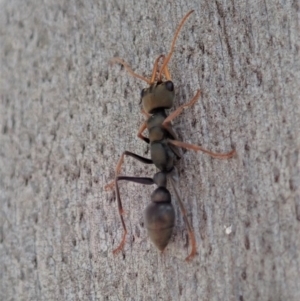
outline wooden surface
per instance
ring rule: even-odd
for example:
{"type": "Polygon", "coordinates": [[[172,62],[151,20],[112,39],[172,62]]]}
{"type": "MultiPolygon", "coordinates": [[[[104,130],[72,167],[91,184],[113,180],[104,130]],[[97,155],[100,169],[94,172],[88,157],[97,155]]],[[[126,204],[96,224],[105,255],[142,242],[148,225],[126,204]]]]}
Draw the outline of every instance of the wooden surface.
{"type": "MultiPolygon", "coordinates": [[[[300,274],[300,165],[299,161],[300,133],[300,116],[299,1],[189,1],[145,1],[14,1],[2,0],[0,11],[1,100],[0,115],[0,267],[0,300],[269,300],[300,300],[299,280],[300,274]],[[180,175],[180,190],[196,235],[198,254],[190,264],[184,261],[189,251],[186,229],[175,198],[176,226],[170,243],[162,256],[148,240],[143,223],[143,212],[154,188],[130,183],[120,184],[129,233],[123,253],[113,257],[112,251],[119,243],[122,233],[114,192],[104,192],[104,185],[113,179],[115,164],[123,151],[127,150],[149,157],[149,147],[135,136],[144,117],[140,114],[139,95],[144,83],[131,77],[119,65],[109,66],[109,59],[117,55],[128,62],[136,72],[149,76],[154,60],[159,54],[167,52],[179,21],[191,8],[195,10],[180,35],[169,67],[176,87],[176,107],[188,101],[200,87],[203,95],[193,108],[185,111],[173,122],[181,140],[219,152],[225,152],[235,147],[238,155],[233,159],[224,161],[213,159],[204,154],[187,151],[177,165],[180,175]]],[[[121,174],[152,177],[156,169],[127,158],[121,174]]]]}

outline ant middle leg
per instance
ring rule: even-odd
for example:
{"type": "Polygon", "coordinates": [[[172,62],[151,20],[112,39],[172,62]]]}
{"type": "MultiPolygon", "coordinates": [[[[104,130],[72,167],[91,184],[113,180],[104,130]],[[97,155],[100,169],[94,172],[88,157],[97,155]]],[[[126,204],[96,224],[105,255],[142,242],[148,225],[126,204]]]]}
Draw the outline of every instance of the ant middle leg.
{"type": "MultiPolygon", "coordinates": [[[[124,151],[121,156],[116,166],[115,171],[115,176],[117,177],[120,172],[122,165],[124,161],[124,157],[127,156],[133,157],[135,159],[145,164],[153,164],[153,162],[151,159],[145,158],[143,157],[128,151],[124,151]]],[[[109,190],[113,188],[115,185],[115,180],[112,181],[106,185],[105,186],[105,190],[109,190]]]]}

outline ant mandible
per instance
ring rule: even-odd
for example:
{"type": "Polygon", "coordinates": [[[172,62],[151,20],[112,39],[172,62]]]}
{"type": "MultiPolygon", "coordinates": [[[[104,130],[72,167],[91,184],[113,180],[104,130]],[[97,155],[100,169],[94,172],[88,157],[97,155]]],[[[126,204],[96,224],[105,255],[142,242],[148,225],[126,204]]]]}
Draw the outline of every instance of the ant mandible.
{"type": "Polygon", "coordinates": [[[135,73],[121,58],[113,58],[111,62],[122,64],[131,76],[144,80],[149,86],[141,91],[141,101],[143,109],[142,113],[148,118],[140,127],[137,136],[150,145],[151,159],[145,158],[128,151],[123,152],[119,160],[115,169],[115,180],[105,186],[106,190],[115,186],[119,213],[124,231],[122,239],[119,245],[113,252],[115,254],[122,250],[124,246],[127,232],[126,226],[123,217],[123,209],[119,189],[118,182],[124,180],[146,185],[156,184],[157,186],[151,196],[151,202],[147,207],[144,214],[146,227],[151,240],[159,250],[163,251],[167,245],[170,239],[174,225],[175,215],[174,209],[171,202],[171,196],[167,186],[167,176],[169,176],[171,183],[176,195],[188,231],[191,248],[191,252],[186,259],[188,261],[194,257],[196,253],[196,242],[193,230],[189,223],[185,209],[176,185],[178,178],[176,170],[173,163],[181,157],[176,147],[197,151],[201,151],[215,158],[222,159],[231,158],[235,153],[234,149],[228,153],[215,153],[205,149],[200,146],[186,143],[178,140],[176,135],[172,127],[171,121],[181,113],[185,109],[192,106],[200,97],[200,90],[198,90],[195,96],[187,103],[181,106],[168,116],[166,110],[172,108],[175,94],[173,83],[167,66],[173,53],[177,37],[185,21],[194,12],[191,9],[182,19],[176,31],[172,42],[170,51],[167,56],[161,54],[155,61],[150,79],[135,73]],[[139,177],[119,176],[119,175],[125,156],[129,156],[145,164],[153,164],[160,170],[153,178],[139,177]],[[142,134],[148,128],[148,138],[142,134]],[[162,59],[161,68],[157,67],[162,59]]]}

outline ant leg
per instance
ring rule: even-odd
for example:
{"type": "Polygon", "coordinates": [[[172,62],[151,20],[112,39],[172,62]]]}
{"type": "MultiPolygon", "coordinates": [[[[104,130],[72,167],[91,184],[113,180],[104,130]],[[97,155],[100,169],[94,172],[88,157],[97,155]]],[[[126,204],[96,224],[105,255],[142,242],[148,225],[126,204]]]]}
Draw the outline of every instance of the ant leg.
{"type": "Polygon", "coordinates": [[[165,127],[166,129],[167,124],[168,124],[176,117],[185,109],[193,105],[199,99],[200,95],[200,90],[198,90],[196,94],[192,99],[192,100],[185,104],[179,107],[166,118],[162,124],[164,128],[165,127]]]}
{"type": "Polygon", "coordinates": [[[124,220],[123,216],[124,212],[122,205],[119,189],[118,185],[118,181],[123,180],[129,181],[141,184],[150,185],[154,184],[154,182],[152,178],[137,177],[117,176],[115,180],[116,191],[118,208],[119,213],[124,232],[123,233],[122,239],[119,245],[116,249],[113,250],[113,254],[116,254],[123,249],[125,242],[127,233],[127,229],[124,220]]]}
{"type": "MultiPolygon", "coordinates": [[[[124,157],[125,155],[130,156],[139,161],[145,164],[153,164],[153,162],[151,159],[145,158],[131,152],[127,151],[123,152],[119,160],[115,169],[115,173],[116,177],[120,172],[122,165],[124,161],[124,157]]],[[[105,190],[109,190],[112,189],[115,184],[115,180],[113,181],[104,186],[105,190]]]]}
{"type": "Polygon", "coordinates": [[[172,42],[170,51],[167,56],[164,62],[160,71],[159,77],[157,78],[161,78],[161,75],[163,71],[167,65],[169,61],[170,60],[174,50],[176,40],[182,27],[186,20],[194,11],[195,10],[191,10],[184,16],[179,25],[176,31],[172,42]]]}
{"type": "Polygon", "coordinates": [[[124,232],[123,233],[122,239],[119,245],[116,249],[113,250],[113,254],[116,254],[123,249],[124,246],[127,233],[127,231],[126,226],[124,221],[123,216],[124,213],[120,196],[118,184],[118,179],[116,178],[114,182],[115,183],[117,198],[118,209],[120,217],[124,232]]]}
{"type": "Polygon", "coordinates": [[[186,210],[181,199],[178,191],[176,186],[179,185],[175,182],[177,182],[177,175],[175,175],[175,180],[171,175],[171,183],[174,190],[180,207],[183,217],[185,223],[188,231],[191,248],[191,251],[186,260],[187,261],[191,260],[196,254],[197,250],[196,249],[196,242],[194,232],[188,220],[186,210]]]}
{"type": "Polygon", "coordinates": [[[177,135],[172,127],[173,126],[169,123],[168,123],[164,125],[165,130],[169,133],[174,140],[178,140],[178,136],[177,135]]]}
{"type": "Polygon", "coordinates": [[[201,151],[209,155],[214,158],[223,159],[227,159],[233,157],[236,153],[236,151],[234,149],[231,151],[227,153],[215,153],[205,149],[200,146],[186,143],[181,141],[175,140],[167,139],[168,143],[169,143],[178,147],[185,148],[185,149],[197,151],[201,151]]]}
{"type": "Polygon", "coordinates": [[[124,67],[127,71],[127,72],[134,77],[138,78],[144,81],[148,84],[150,85],[151,84],[150,80],[149,80],[146,78],[136,73],[132,70],[128,64],[121,59],[117,57],[111,59],[111,63],[118,63],[124,66],[124,67]]]}
{"type": "Polygon", "coordinates": [[[142,139],[144,141],[149,144],[150,141],[149,138],[146,137],[142,135],[142,134],[147,127],[147,126],[146,122],[143,122],[143,123],[140,127],[138,131],[138,135],[137,133],[138,138],[142,139]]]}
{"type": "MultiPolygon", "coordinates": [[[[174,118],[178,116],[183,110],[193,105],[198,99],[200,95],[200,90],[198,90],[196,94],[192,99],[191,101],[186,104],[183,105],[178,108],[166,118],[162,124],[162,125],[169,133],[173,138],[176,142],[178,140],[177,136],[172,127],[171,122],[174,118]]],[[[175,148],[171,147],[172,150],[176,155],[179,160],[181,157],[181,155],[175,148]]]]}

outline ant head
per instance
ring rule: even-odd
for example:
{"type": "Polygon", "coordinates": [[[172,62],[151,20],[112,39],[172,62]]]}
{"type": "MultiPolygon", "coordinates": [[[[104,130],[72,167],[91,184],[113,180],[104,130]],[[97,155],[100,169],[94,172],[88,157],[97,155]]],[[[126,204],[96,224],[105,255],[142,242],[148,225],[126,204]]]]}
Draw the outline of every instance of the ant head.
{"type": "Polygon", "coordinates": [[[169,81],[155,83],[149,86],[149,88],[146,88],[141,91],[141,101],[143,108],[146,113],[150,114],[156,110],[157,109],[169,109],[173,106],[174,96],[175,96],[174,85],[172,81],[168,80],[169,81]]]}

